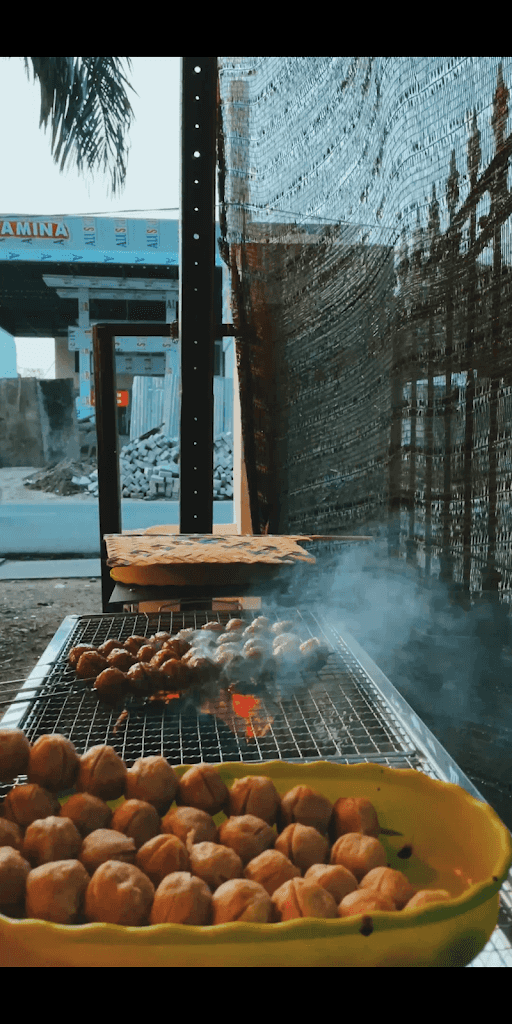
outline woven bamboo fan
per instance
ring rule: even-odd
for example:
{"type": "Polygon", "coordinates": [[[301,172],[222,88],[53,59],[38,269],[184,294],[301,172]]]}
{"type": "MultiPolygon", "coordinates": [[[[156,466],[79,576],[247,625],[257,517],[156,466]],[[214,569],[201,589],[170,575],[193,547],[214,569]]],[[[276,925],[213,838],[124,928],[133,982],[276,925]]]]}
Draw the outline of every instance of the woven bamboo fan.
{"type": "Polygon", "coordinates": [[[106,535],[107,564],[111,569],[111,577],[120,582],[140,585],[185,586],[208,586],[216,584],[224,586],[246,582],[257,573],[266,572],[271,576],[282,567],[302,563],[314,565],[317,560],[291,537],[190,535],[134,531],[120,535],[106,535]]]}

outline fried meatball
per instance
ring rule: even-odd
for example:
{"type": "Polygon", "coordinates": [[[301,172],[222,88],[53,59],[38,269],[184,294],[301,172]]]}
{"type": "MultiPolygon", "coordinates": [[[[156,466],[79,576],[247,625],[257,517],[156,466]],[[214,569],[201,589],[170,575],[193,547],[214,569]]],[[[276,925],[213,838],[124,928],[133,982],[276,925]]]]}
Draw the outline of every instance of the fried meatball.
{"type": "Polygon", "coordinates": [[[217,888],[212,897],[213,924],[220,924],[235,921],[244,921],[266,923],[271,922],[272,912],[272,904],[269,894],[259,883],[248,880],[244,879],[231,879],[217,888]]]}
{"type": "Polygon", "coordinates": [[[278,921],[285,921],[303,917],[314,918],[336,918],[338,914],[337,906],[333,897],[328,891],[315,883],[304,878],[292,878],[274,892],[272,899],[275,915],[278,921]]]}
{"type": "Polygon", "coordinates": [[[98,867],[88,885],[85,896],[85,916],[89,922],[103,922],[128,926],[141,926],[148,923],[155,892],[153,885],[147,876],[135,865],[116,861],[112,859],[98,867]]]}
{"type": "Polygon", "coordinates": [[[91,876],[100,865],[110,860],[134,864],[136,856],[136,845],[132,838],[112,829],[99,829],[86,836],[82,843],[79,859],[91,876]]]}
{"type": "Polygon", "coordinates": [[[31,870],[26,882],[26,916],[65,925],[74,924],[81,913],[86,890],[89,883],[89,877],[83,865],[77,860],[62,860],[41,865],[31,870]]]}
{"type": "Polygon", "coordinates": [[[204,880],[212,892],[225,882],[234,878],[241,878],[243,874],[243,865],[241,859],[234,850],[228,847],[208,842],[191,845],[189,854],[190,862],[190,869],[192,874],[204,880]]]}
{"type": "Polygon", "coordinates": [[[113,705],[118,703],[128,690],[128,681],[127,674],[118,668],[112,667],[108,667],[96,678],[93,689],[97,692],[99,699],[108,704],[113,705]]]}
{"type": "Polygon", "coordinates": [[[326,862],[329,852],[329,843],[326,837],[312,827],[303,825],[299,823],[293,823],[286,827],[275,840],[275,848],[281,852],[304,873],[314,864],[322,864],[326,862]]]}
{"type": "Polygon", "coordinates": [[[185,844],[190,836],[193,843],[206,841],[217,842],[218,834],[218,829],[212,817],[207,813],[197,808],[182,806],[168,811],[161,823],[162,833],[171,833],[176,836],[185,844]]]}
{"type": "Polygon", "coordinates": [[[60,803],[54,794],[36,784],[27,784],[13,788],[6,796],[3,807],[3,814],[7,819],[16,823],[22,829],[26,829],[33,821],[53,815],[58,815],[60,811],[60,803]]]}
{"type": "Polygon", "coordinates": [[[180,779],[176,803],[180,806],[195,807],[211,815],[217,814],[228,805],[229,797],[229,792],[215,767],[206,763],[189,768],[180,779]]]}
{"type": "Polygon", "coordinates": [[[61,816],[69,819],[74,823],[82,838],[99,829],[109,829],[112,818],[112,811],[106,802],[88,793],[75,793],[61,807],[60,812],[61,816]]]}
{"type": "Polygon", "coordinates": [[[0,729],[0,782],[13,780],[20,775],[25,775],[28,767],[31,747],[27,738],[20,729],[0,729]]]}
{"type": "Polygon", "coordinates": [[[36,783],[52,792],[60,792],[70,789],[74,783],[79,770],[80,758],[73,743],[63,735],[42,735],[33,745],[31,749],[27,774],[29,782],[36,783]]]}
{"type": "Polygon", "coordinates": [[[250,814],[266,822],[272,826],[278,819],[281,802],[280,797],[271,779],[264,776],[248,776],[234,781],[229,792],[229,816],[239,816],[250,814]]]}
{"type": "Polygon", "coordinates": [[[338,909],[338,917],[348,917],[360,914],[366,914],[378,911],[385,911],[390,912],[398,910],[395,904],[391,899],[368,890],[358,890],[348,894],[340,903],[338,909]]]}
{"type": "Polygon", "coordinates": [[[352,872],[360,884],[365,875],[375,867],[382,867],[386,865],[387,861],[386,851],[380,842],[375,838],[358,833],[347,833],[336,840],[331,850],[330,864],[340,864],[352,872]]]}
{"type": "Polygon", "coordinates": [[[273,829],[264,821],[250,814],[230,818],[219,826],[219,843],[231,847],[241,858],[244,866],[265,850],[273,847],[276,838],[273,829]]]}
{"type": "Polygon", "coordinates": [[[261,630],[267,630],[270,625],[270,621],[267,617],[263,616],[258,616],[253,620],[252,625],[261,630]]]}
{"type": "Polygon", "coordinates": [[[76,787],[79,792],[87,792],[104,800],[114,800],[124,795],[126,780],[126,765],[111,746],[103,745],[96,745],[81,756],[79,772],[76,787]]]}
{"type": "Polygon", "coordinates": [[[242,635],[244,639],[248,639],[257,635],[262,635],[268,632],[268,619],[265,624],[259,619],[255,619],[244,630],[242,635]]]}
{"type": "Polygon", "coordinates": [[[174,923],[200,926],[210,924],[212,911],[212,895],[210,889],[202,879],[194,877],[191,873],[182,871],[169,874],[161,882],[156,890],[150,914],[150,924],[174,923]]]}
{"type": "Polygon", "coordinates": [[[157,755],[137,759],[131,768],[127,769],[126,780],[126,796],[128,800],[140,800],[145,801],[153,806],[159,814],[164,814],[169,809],[175,798],[178,789],[179,779],[171,766],[165,758],[157,755]]]}
{"type": "Polygon", "coordinates": [[[108,667],[108,661],[100,652],[94,651],[88,651],[82,654],[76,666],[76,672],[79,677],[85,679],[89,679],[96,678],[104,669],[108,667]]]}
{"type": "Polygon", "coordinates": [[[225,648],[226,646],[230,649],[238,650],[244,642],[242,634],[238,633],[227,633],[219,636],[215,646],[218,648],[225,648]]]}
{"type": "Polygon", "coordinates": [[[406,910],[412,910],[435,903],[444,902],[451,899],[450,893],[446,890],[441,889],[433,890],[427,890],[418,890],[403,908],[406,910]]]}
{"type": "Polygon", "coordinates": [[[416,891],[403,873],[381,865],[371,870],[364,876],[358,886],[361,891],[370,891],[375,894],[392,900],[400,911],[412,898],[416,891]]]}
{"type": "Polygon", "coordinates": [[[281,822],[284,827],[295,822],[315,828],[319,832],[326,836],[333,811],[333,806],[328,799],[308,786],[299,785],[287,792],[281,799],[281,822]]]}
{"type": "Polygon", "coordinates": [[[0,817],[0,848],[7,846],[20,851],[22,846],[23,838],[21,829],[17,824],[6,819],[7,818],[0,817]]]}
{"type": "Polygon", "coordinates": [[[376,811],[370,801],[364,798],[339,798],[334,804],[332,822],[332,836],[334,840],[348,833],[360,833],[377,838],[380,833],[380,828],[376,811]]]}
{"type": "Polygon", "coordinates": [[[158,834],[143,845],[138,851],[136,857],[136,864],[150,879],[156,888],[166,876],[175,872],[190,871],[189,854],[185,845],[178,837],[172,834],[158,834]]]}
{"type": "Polygon", "coordinates": [[[61,816],[50,816],[44,819],[36,820],[29,825],[24,836],[22,852],[24,857],[30,862],[33,867],[54,861],[73,859],[78,859],[82,844],[82,837],[71,819],[61,816]]]}
{"type": "Polygon", "coordinates": [[[247,865],[244,871],[244,877],[263,886],[270,896],[287,881],[301,875],[300,869],[281,853],[274,849],[269,849],[252,859],[247,865]]]}
{"type": "Polygon", "coordinates": [[[8,846],[0,847],[0,907],[14,907],[22,904],[26,889],[26,884],[31,868],[30,863],[22,856],[20,852],[8,846]]]}
{"type": "Polygon", "coordinates": [[[345,896],[358,889],[358,885],[357,880],[352,873],[341,865],[334,865],[314,864],[305,873],[304,878],[321,886],[331,893],[337,905],[338,905],[345,896]]]}
{"type": "Polygon", "coordinates": [[[155,808],[150,804],[144,801],[136,799],[128,799],[114,812],[111,824],[111,828],[120,832],[133,839],[137,850],[147,842],[160,833],[160,818],[155,808]]]}

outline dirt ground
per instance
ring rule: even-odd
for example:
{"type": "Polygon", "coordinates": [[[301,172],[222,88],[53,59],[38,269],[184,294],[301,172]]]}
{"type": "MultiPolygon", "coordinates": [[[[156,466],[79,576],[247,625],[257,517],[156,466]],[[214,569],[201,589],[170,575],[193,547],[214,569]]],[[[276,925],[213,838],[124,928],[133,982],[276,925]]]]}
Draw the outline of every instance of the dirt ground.
{"type": "Polygon", "coordinates": [[[2,581],[0,589],[0,720],[5,712],[8,700],[13,698],[44,652],[50,641],[66,617],[71,614],[83,615],[92,614],[101,614],[101,580],[87,577],[80,579],[58,579],[58,559],[55,563],[56,578],[40,580],[2,581]],[[13,686],[2,685],[12,680],[13,686]]]}
{"type": "Polygon", "coordinates": [[[0,501],[18,503],[28,502],[41,503],[58,503],[69,504],[77,501],[98,502],[96,498],[91,498],[88,492],[81,492],[68,496],[63,496],[26,487],[23,483],[24,479],[41,471],[33,467],[1,467],[0,472],[0,501]]]}

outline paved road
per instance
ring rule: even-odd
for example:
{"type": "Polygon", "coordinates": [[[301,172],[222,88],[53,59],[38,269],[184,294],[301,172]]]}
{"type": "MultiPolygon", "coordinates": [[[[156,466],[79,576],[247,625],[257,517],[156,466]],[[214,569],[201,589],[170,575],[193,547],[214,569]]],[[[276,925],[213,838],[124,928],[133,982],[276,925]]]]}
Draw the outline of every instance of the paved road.
{"type": "MultiPolygon", "coordinates": [[[[97,502],[79,502],[62,505],[28,502],[0,504],[0,553],[2,557],[59,555],[100,557],[99,524],[99,508],[97,502]]],[[[179,502],[158,501],[150,502],[122,500],[122,530],[145,528],[156,525],[179,523],[179,502]]],[[[233,502],[214,502],[214,525],[233,523],[233,502]]]]}

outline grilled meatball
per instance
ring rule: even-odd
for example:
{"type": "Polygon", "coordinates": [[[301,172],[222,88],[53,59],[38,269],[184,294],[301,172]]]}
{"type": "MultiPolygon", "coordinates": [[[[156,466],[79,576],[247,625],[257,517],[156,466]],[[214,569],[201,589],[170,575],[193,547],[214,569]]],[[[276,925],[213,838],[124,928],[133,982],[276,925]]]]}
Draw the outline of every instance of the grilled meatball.
{"type": "Polygon", "coordinates": [[[68,661],[72,668],[76,668],[81,655],[87,652],[96,650],[93,645],[87,644],[81,644],[71,649],[68,656],[68,661]]]}
{"type": "Polygon", "coordinates": [[[273,624],[270,628],[270,630],[273,634],[278,635],[291,632],[293,629],[293,621],[280,621],[273,624]]]}
{"type": "Polygon", "coordinates": [[[225,632],[239,631],[243,630],[245,626],[245,622],[239,618],[231,618],[228,622],[224,628],[225,632]]]}
{"type": "Polygon", "coordinates": [[[108,663],[106,658],[96,650],[89,650],[81,655],[76,666],[76,672],[79,677],[85,679],[97,677],[104,669],[108,667],[108,663]]]}
{"type": "Polygon", "coordinates": [[[200,630],[207,631],[220,632],[224,632],[224,626],[220,623],[215,621],[211,621],[202,626],[200,630]]]}
{"type": "Polygon", "coordinates": [[[185,640],[173,638],[165,643],[161,651],[168,651],[169,657],[180,658],[191,649],[191,644],[185,640]]]}
{"type": "Polygon", "coordinates": [[[122,646],[120,640],[110,639],[105,641],[102,645],[98,647],[98,651],[102,654],[107,658],[110,653],[114,650],[118,649],[122,646]]]}
{"type": "Polygon", "coordinates": [[[152,658],[157,652],[156,647],[150,644],[145,644],[139,648],[136,657],[138,661],[143,662],[149,662],[152,658]]]}
{"type": "Polygon", "coordinates": [[[155,654],[147,664],[148,664],[150,668],[160,668],[162,664],[170,659],[173,655],[165,649],[163,648],[155,654]]]}
{"type": "Polygon", "coordinates": [[[111,666],[105,669],[95,680],[94,687],[99,697],[103,702],[114,705],[118,703],[128,689],[128,684],[127,675],[119,669],[111,666]]]}
{"type": "Polygon", "coordinates": [[[131,666],[126,674],[127,686],[128,692],[136,696],[144,697],[153,693],[157,687],[158,679],[156,672],[148,667],[147,663],[141,662],[137,662],[131,666]]]}
{"type": "Polygon", "coordinates": [[[233,632],[220,635],[216,643],[216,647],[222,647],[227,644],[232,645],[242,645],[244,637],[242,633],[234,631],[233,632]]]}
{"type": "Polygon", "coordinates": [[[123,672],[127,672],[130,667],[136,662],[136,658],[128,651],[122,648],[117,648],[108,653],[107,660],[109,666],[119,669],[123,672]]]}
{"type": "Polygon", "coordinates": [[[147,638],[142,636],[132,635],[125,641],[122,646],[132,654],[136,656],[141,647],[147,644],[147,638]]]}
{"type": "Polygon", "coordinates": [[[187,654],[182,661],[187,667],[192,675],[191,681],[195,678],[198,683],[208,682],[219,676],[220,672],[220,667],[213,661],[208,658],[202,657],[194,654],[189,660],[187,654]]]}
{"type": "Polygon", "coordinates": [[[194,674],[190,667],[179,660],[170,658],[160,666],[160,671],[162,678],[162,682],[167,685],[175,686],[177,690],[190,686],[194,681],[194,674]]]}

